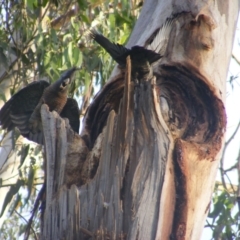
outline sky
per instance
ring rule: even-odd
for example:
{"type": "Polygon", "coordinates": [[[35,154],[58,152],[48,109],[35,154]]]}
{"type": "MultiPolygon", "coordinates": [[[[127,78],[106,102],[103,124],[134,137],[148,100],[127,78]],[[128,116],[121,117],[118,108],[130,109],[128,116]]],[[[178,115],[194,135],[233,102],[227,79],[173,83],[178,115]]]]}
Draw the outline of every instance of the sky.
{"type": "MultiPolygon", "coordinates": [[[[227,81],[229,81],[229,80],[231,76],[235,76],[236,78],[233,82],[233,83],[232,87],[229,82],[227,82],[227,93],[226,104],[227,120],[227,124],[226,141],[230,137],[236,128],[240,120],[240,110],[239,106],[240,100],[240,65],[232,58],[230,63],[228,76],[227,81]]],[[[226,157],[229,158],[225,160],[225,167],[231,166],[232,165],[232,161],[235,161],[238,154],[238,152],[240,145],[240,133],[238,133],[231,144],[230,145],[226,153],[226,157]]],[[[239,60],[240,63],[240,17],[238,20],[237,29],[234,42],[233,53],[239,60]]],[[[234,183],[237,184],[238,182],[237,178],[235,179],[237,176],[235,172],[233,179],[234,183]]]]}

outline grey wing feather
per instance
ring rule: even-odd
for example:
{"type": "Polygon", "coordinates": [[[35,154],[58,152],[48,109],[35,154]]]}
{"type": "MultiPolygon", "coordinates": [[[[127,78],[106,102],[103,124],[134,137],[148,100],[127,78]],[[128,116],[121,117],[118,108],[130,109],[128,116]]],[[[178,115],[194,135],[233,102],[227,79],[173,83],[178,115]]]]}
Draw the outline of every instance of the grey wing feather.
{"type": "Polygon", "coordinates": [[[31,115],[32,114],[24,114],[20,115],[20,114],[18,115],[10,115],[12,122],[14,126],[17,126],[20,131],[22,135],[25,135],[29,133],[28,125],[28,121],[31,115]]]}
{"type": "Polygon", "coordinates": [[[28,127],[28,122],[30,117],[42,96],[45,89],[47,87],[50,85],[48,82],[41,80],[32,83],[22,89],[11,97],[3,106],[0,111],[0,124],[3,129],[7,129],[9,131],[16,127],[19,129],[21,134],[28,139],[33,141],[37,139],[35,142],[42,144],[44,138],[35,136],[40,133],[31,133],[30,137],[30,131],[28,127]]]}
{"type": "Polygon", "coordinates": [[[151,43],[147,47],[147,49],[151,50],[157,53],[158,53],[163,56],[165,53],[169,37],[170,33],[172,29],[172,25],[173,25],[175,19],[167,19],[167,20],[159,30],[151,43]]]}

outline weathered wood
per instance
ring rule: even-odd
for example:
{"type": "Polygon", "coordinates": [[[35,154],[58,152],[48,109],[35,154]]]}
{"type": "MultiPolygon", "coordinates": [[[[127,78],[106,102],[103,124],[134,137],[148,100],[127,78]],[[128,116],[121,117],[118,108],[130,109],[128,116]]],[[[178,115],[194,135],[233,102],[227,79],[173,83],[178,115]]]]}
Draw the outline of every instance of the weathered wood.
{"type": "MultiPolygon", "coordinates": [[[[67,190],[67,186],[80,182],[80,175],[82,167],[88,153],[88,150],[84,142],[71,128],[67,119],[61,119],[59,115],[55,112],[49,112],[47,106],[43,105],[41,108],[41,114],[43,122],[43,128],[45,140],[46,164],[46,204],[44,212],[44,223],[42,227],[42,239],[59,239],[66,235],[65,231],[68,231],[69,221],[70,217],[66,218],[69,213],[73,214],[71,207],[69,207],[69,203],[73,204],[74,195],[71,190],[67,190]]],[[[74,240],[74,237],[69,238],[74,240]]]]}
{"type": "Polygon", "coordinates": [[[101,92],[95,98],[88,111],[81,137],[73,134],[67,124],[54,113],[49,113],[43,106],[42,116],[46,144],[47,166],[47,201],[43,224],[42,239],[170,239],[199,239],[208,210],[226,125],[226,119],[224,106],[225,92],[225,80],[232,47],[232,40],[240,2],[236,0],[229,2],[222,0],[212,2],[198,1],[163,1],[147,0],[144,5],[141,15],[130,39],[129,46],[134,44],[145,45],[149,44],[168,17],[174,19],[164,57],[154,68],[154,76],[145,81],[133,82],[127,73],[115,71],[110,80],[101,92]]]}
{"type": "MultiPolygon", "coordinates": [[[[159,104],[154,93],[154,78],[151,81],[142,83],[134,89],[134,85],[129,82],[131,93],[125,96],[131,96],[129,108],[123,119],[121,112],[125,112],[126,107],[129,103],[123,104],[118,118],[112,111],[109,116],[107,127],[99,137],[103,139],[102,143],[98,169],[94,179],[80,188],[79,199],[80,199],[79,214],[81,217],[81,222],[80,226],[84,229],[89,229],[97,239],[114,239],[127,238],[134,239],[138,237],[145,239],[151,239],[156,233],[156,227],[159,214],[160,198],[158,189],[161,189],[164,175],[165,166],[168,155],[169,134],[161,125],[161,120],[166,128],[160,113],[159,108],[155,104],[159,104]],[[159,162],[157,155],[162,152],[162,158],[159,162]],[[125,126],[126,130],[126,135],[121,133],[125,126]],[[90,220],[89,216],[96,216],[90,220]],[[148,211],[142,211],[142,209],[148,209],[148,211]],[[122,135],[122,139],[117,137],[122,135]],[[125,118],[126,122],[121,121],[125,118]],[[147,146],[150,142],[151,147],[147,146]]],[[[69,213],[65,211],[67,199],[64,188],[58,188],[58,194],[51,198],[46,199],[52,203],[46,205],[44,224],[47,230],[44,235],[44,239],[58,239],[60,229],[63,235],[76,214],[70,217],[71,221],[66,221],[66,225],[55,232],[49,232],[47,225],[57,228],[57,222],[62,220],[61,214],[55,219],[51,218],[57,215],[55,208],[60,209],[62,213],[69,217],[69,213]]],[[[59,182],[59,175],[54,175],[54,181],[59,182]]],[[[82,240],[85,235],[83,231],[79,235],[82,240]]],[[[52,117],[56,117],[53,112],[48,114],[52,117]]],[[[49,189],[48,185],[49,180],[47,178],[47,189],[49,189]]],[[[66,239],[72,239],[68,234],[66,239]]],[[[64,121],[57,117],[57,121],[64,121]]],[[[62,137],[58,141],[65,141],[62,137]]],[[[48,165],[48,167],[53,166],[53,163],[48,165]]],[[[48,161],[54,161],[49,158],[48,161]]]]}

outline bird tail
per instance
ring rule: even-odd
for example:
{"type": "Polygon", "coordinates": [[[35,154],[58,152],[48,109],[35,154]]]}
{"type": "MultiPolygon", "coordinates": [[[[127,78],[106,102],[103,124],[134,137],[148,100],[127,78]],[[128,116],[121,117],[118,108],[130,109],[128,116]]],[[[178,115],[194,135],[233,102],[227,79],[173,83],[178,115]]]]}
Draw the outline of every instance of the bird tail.
{"type": "Polygon", "coordinates": [[[123,65],[126,63],[126,58],[129,54],[129,49],[128,49],[122,45],[113,43],[110,41],[95,29],[92,29],[88,31],[88,34],[91,39],[93,39],[107,51],[111,56],[118,64],[123,65]]]}
{"type": "Polygon", "coordinates": [[[113,47],[113,45],[116,45],[110,41],[95,29],[93,28],[88,31],[88,33],[89,37],[94,40],[100,45],[107,51],[110,51],[113,47]]]}

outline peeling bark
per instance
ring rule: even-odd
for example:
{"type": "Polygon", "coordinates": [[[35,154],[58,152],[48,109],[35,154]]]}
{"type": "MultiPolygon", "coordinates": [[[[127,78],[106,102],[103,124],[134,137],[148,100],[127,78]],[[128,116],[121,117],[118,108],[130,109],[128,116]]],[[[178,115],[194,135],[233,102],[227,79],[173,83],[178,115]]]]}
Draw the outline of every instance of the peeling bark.
{"type": "Polygon", "coordinates": [[[203,1],[185,1],[157,2],[149,0],[145,4],[138,22],[130,39],[129,46],[135,43],[146,46],[150,43],[166,19],[170,17],[174,21],[164,56],[153,68],[153,76],[144,81],[132,81],[129,73],[130,63],[127,70],[116,68],[111,78],[104,88],[97,95],[87,111],[81,136],[74,134],[66,122],[55,113],[49,113],[44,105],[41,109],[46,146],[47,170],[47,202],[43,222],[42,239],[188,239],[200,239],[205,219],[207,215],[226,126],[226,118],[224,105],[226,72],[231,54],[232,38],[239,6],[237,1],[226,2],[219,0],[207,4],[203,1]],[[146,14],[154,5],[155,10],[150,14],[146,14]],[[228,38],[223,38],[222,34],[228,34],[228,38]],[[140,35],[136,33],[145,29],[140,35]]]}

